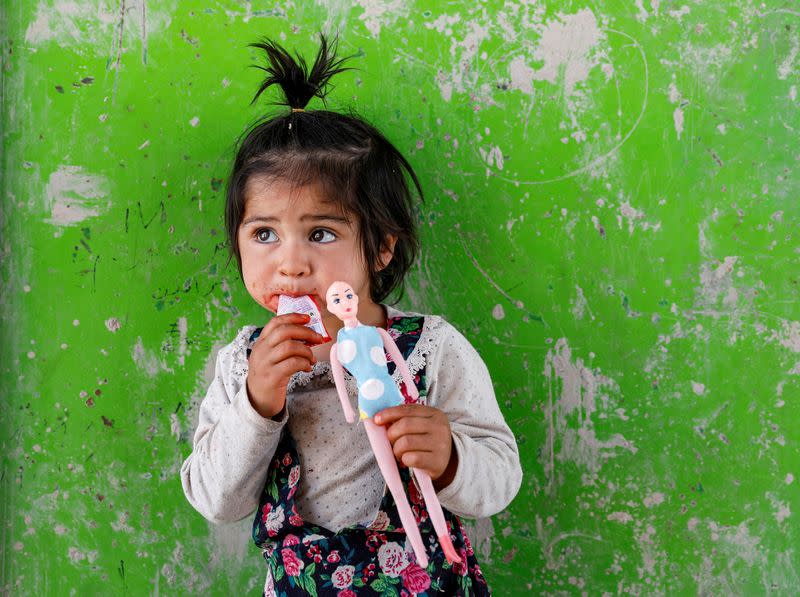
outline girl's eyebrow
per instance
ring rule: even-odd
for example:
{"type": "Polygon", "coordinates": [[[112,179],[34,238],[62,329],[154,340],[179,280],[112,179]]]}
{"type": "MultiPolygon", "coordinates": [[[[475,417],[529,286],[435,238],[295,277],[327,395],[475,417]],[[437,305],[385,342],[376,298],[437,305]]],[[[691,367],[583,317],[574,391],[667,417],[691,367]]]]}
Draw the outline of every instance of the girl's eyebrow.
{"type": "MultiPolygon", "coordinates": [[[[325,221],[346,224],[350,224],[350,220],[343,216],[336,214],[311,214],[301,216],[300,221],[303,222],[309,221],[316,222],[321,222],[325,221]]],[[[261,216],[257,215],[246,218],[241,225],[246,225],[257,222],[270,223],[276,223],[281,222],[279,218],[271,216],[261,216]]]]}

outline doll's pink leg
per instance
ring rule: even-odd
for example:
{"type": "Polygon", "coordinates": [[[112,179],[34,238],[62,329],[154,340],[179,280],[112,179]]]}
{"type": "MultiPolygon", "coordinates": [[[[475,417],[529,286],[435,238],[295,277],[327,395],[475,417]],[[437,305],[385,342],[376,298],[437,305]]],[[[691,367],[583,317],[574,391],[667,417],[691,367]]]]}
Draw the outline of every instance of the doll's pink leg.
{"type": "Polygon", "coordinates": [[[456,551],[452,543],[447,527],[439,500],[433,487],[431,479],[427,473],[416,468],[412,468],[413,473],[421,490],[427,509],[437,535],[440,544],[449,563],[461,563],[461,560],[456,551]]]}
{"type": "Polygon", "coordinates": [[[385,427],[376,425],[371,419],[364,419],[364,425],[379,467],[396,504],[402,524],[416,556],[418,565],[426,569],[428,561],[423,542],[402,483],[396,461],[386,431],[385,427]]]}

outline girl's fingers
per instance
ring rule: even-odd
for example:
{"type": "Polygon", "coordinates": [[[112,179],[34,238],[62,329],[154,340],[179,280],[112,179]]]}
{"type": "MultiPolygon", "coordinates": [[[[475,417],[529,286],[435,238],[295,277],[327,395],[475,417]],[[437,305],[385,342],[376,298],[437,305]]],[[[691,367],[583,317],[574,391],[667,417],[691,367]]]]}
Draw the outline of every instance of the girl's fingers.
{"type": "Polygon", "coordinates": [[[302,371],[310,372],[312,369],[312,363],[307,359],[300,357],[291,357],[282,362],[281,364],[288,369],[293,372],[302,371]]]}
{"type": "Polygon", "coordinates": [[[291,376],[300,371],[310,372],[312,369],[312,365],[309,360],[298,356],[294,356],[286,359],[275,365],[271,373],[277,378],[282,378],[288,380],[291,376]]]}
{"type": "Polygon", "coordinates": [[[294,340],[286,340],[273,349],[270,353],[268,361],[274,366],[292,357],[300,357],[314,364],[315,358],[310,347],[302,342],[294,340]]]}
{"type": "Polygon", "coordinates": [[[288,340],[296,340],[313,344],[317,344],[322,341],[323,337],[310,328],[297,324],[287,323],[275,327],[266,334],[262,334],[259,340],[263,339],[263,345],[271,349],[288,340]]]}
{"type": "Polygon", "coordinates": [[[437,478],[442,474],[444,467],[433,459],[431,453],[427,452],[420,452],[416,451],[404,453],[399,460],[404,466],[411,467],[424,471],[433,479],[437,478]]]}
{"type": "Polygon", "coordinates": [[[444,459],[449,456],[450,438],[431,434],[415,434],[413,435],[404,435],[397,439],[392,445],[392,449],[396,457],[400,460],[406,453],[415,452],[434,454],[439,458],[444,459]]]}
{"type": "Polygon", "coordinates": [[[387,429],[387,435],[392,443],[396,441],[400,438],[407,435],[428,434],[434,436],[450,436],[450,430],[449,424],[446,419],[433,416],[407,416],[389,425],[387,429]]]}
{"type": "Polygon", "coordinates": [[[401,419],[412,416],[418,416],[429,417],[433,415],[433,408],[424,405],[408,404],[387,408],[376,414],[374,418],[375,423],[381,425],[389,425],[401,419]]]}

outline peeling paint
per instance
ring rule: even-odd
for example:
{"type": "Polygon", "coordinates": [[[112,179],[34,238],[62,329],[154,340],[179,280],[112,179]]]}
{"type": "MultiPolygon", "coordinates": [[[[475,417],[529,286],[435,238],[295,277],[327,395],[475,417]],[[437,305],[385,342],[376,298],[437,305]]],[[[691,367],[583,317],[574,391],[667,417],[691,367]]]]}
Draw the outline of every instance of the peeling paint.
{"type": "Polygon", "coordinates": [[[82,167],[62,165],[51,175],[46,186],[47,210],[50,216],[47,222],[59,226],[69,226],[77,224],[88,218],[97,217],[109,207],[108,195],[109,191],[109,183],[105,177],[87,173],[82,167]]]}

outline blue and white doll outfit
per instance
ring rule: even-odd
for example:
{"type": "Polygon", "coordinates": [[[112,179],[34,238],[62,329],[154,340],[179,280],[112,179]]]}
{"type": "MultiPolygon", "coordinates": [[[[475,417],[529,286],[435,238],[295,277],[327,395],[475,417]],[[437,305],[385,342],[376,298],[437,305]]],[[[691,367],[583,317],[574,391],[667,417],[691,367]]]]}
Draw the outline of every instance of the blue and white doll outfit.
{"type": "Polygon", "coordinates": [[[375,327],[360,324],[352,329],[345,326],[339,330],[337,337],[336,353],[339,361],[356,380],[358,388],[358,405],[361,419],[371,418],[380,411],[386,408],[403,404],[404,400],[394,381],[388,372],[383,339],[375,327]]]}

